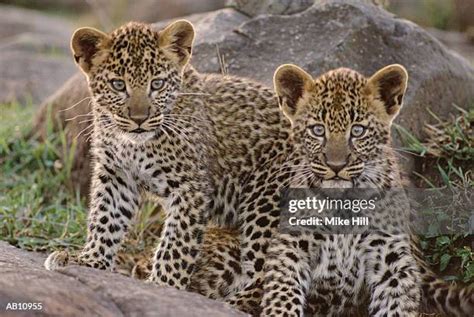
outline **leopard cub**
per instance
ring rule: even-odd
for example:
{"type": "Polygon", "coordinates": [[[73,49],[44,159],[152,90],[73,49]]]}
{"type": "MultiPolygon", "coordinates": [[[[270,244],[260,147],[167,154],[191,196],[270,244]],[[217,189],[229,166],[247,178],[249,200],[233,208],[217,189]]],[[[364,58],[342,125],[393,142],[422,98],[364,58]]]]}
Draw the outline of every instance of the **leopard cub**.
{"type": "MultiPolygon", "coordinates": [[[[271,90],[249,80],[230,76],[200,74],[189,64],[194,36],[194,28],[188,21],[178,20],[159,32],[150,25],[131,22],[109,34],[90,28],[80,28],[73,35],[71,45],[75,61],[86,77],[92,99],[93,128],[91,150],[93,158],[93,167],[87,240],[77,260],[78,264],[96,268],[114,270],[116,255],[143,202],[150,198],[160,203],[166,213],[160,241],[153,259],[150,281],[187,290],[201,251],[205,229],[211,221],[223,227],[235,227],[237,223],[241,186],[256,167],[272,159],[276,152],[274,148],[284,149],[288,133],[282,133],[282,127],[288,126],[278,108],[278,103],[271,90]]],[[[44,265],[51,270],[67,263],[68,255],[60,252],[51,255],[44,265]]]]}

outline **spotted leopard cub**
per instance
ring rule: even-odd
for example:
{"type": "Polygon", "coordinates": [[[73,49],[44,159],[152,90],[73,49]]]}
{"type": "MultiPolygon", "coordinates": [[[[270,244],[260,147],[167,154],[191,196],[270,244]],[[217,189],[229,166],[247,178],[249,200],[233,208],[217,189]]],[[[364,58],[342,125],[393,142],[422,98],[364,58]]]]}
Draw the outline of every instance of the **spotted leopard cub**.
{"type": "MultiPolygon", "coordinates": [[[[157,284],[173,286],[180,289],[188,288],[202,247],[204,230],[211,219],[222,226],[233,226],[237,221],[240,187],[257,165],[264,164],[276,154],[274,148],[284,149],[286,134],[281,132],[285,124],[272,91],[255,82],[229,76],[199,74],[189,64],[194,36],[193,26],[188,21],[180,20],[159,31],[146,24],[130,23],[109,34],[90,28],[81,28],[73,34],[71,45],[75,60],[87,79],[92,99],[93,129],[91,149],[93,157],[93,167],[87,240],[78,258],[79,264],[101,269],[114,270],[116,255],[144,200],[150,198],[160,203],[165,211],[165,219],[160,241],[153,259],[150,280],[157,284]]],[[[67,261],[63,253],[53,253],[44,264],[51,270],[67,261]]]]}
{"type": "Polygon", "coordinates": [[[240,248],[243,286],[223,299],[251,315],[276,316],[344,316],[357,314],[375,316],[413,316],[421,312],[435,312],[451,316],[470,316],[474,308],[474,293],[472,288],[458,288],[437,278],[422,261],[416,240],[407,227],[409,207],[403,193],[396,160],[391,144],[390,131],[392,122],[401,109],[407,83],[407,73],[401,65],[388,66],[369,78],[349,69],[333,70],[315,79],[296,66],[286,65],[279,68],[274,77],[275,89],[282,111],[291,123],[289,146],[270,162],[250,175],[240,197],[242,209],[239,214],[244,221],[240,232],[242,241],[240,248]],[[281,192],[293,187],[319,188],[321,193],[329,192],[323,188],[364,188],[387,193],[378,208],[384,205],[380,214],[375,213],[370,230],[357,234],[337,234],[300,230],[288,233],[282,232],[280,214],[281,192]]]}
{"type": "Polygon", "coordinates": [[[469,316],[474,307],[474,293],[472,289],[453,287],[435,277],[420,258],[416,239],[410,232],[408,221],[409,206],[403,191],[396,159],[391,145],[390,130],[392,122],[401,109],[408,78],[406,70],[400,65],[387,66],[368,78],[350,69],[338,69],[327,73],[315,79],[295,65],[283,65],[276,71],[274,81],[281,108],[292,124],[291,173],[286,176],[291,178],[290,187],[319,188],[322,200],[329,191],[325,188],[363,188],[375,189],[378,208],[371,214],[370,225],[359,232],[344,234],[335,234],[325,229],[275,233],[268,250],[265,266],[264,291],[262,306],[264,316],[300,316],[304,314],[315,316],[350,316],[354,315],[385,316],[416,316],[421,312],[435,309],[439,313],[458,316],[469,316]]]}

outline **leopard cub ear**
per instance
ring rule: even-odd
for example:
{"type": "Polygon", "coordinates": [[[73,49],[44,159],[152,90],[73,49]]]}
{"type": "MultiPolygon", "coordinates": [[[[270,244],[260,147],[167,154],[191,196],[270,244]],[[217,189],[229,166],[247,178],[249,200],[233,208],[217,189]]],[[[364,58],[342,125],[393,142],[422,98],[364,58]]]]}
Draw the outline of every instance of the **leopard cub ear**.
{"type": "Polygon", "coordinates": [[[192,49],[195,33],[193,25],[189,21],[185,20],[179,20],[169,25],[163,30],[159,34],[159,46],[167,51],[172,59],[180,66],[183,67],[186,65],[190,58],[192,53],[192,49]]]}
{"type": "Polygon", "coordinates": [[[407,88],[408,74],[405,68],[401,65],[397,64],[393,64],[385,67],[375,73],[368,81],[368,86],[369,90],[377,100],[380,100],[383,104],[386,113],[391,122],[398,114],[403,104],[403,99],[407,88]]]}
{"type": "Polygon", "coordinates": [[[71,40],[71,48],[76,62],[83,71],[88,74],[93,66],[98,64],[100,61],[101,52],[106,49],[109,45],[110,40],[108,35],[96,29],[88,27],[76,29],[71,40]]]}
{"type": "Polygon", "coordinates": [[[313,83],[313,80],[311,76],[298,66],[290,64],[281,65],[275,72],[274,77],[274,88],[277,95],[280,107],[283,112],[293,124],[295,115],[298,111],[299,102],[306,91],[310,90],[313,83]]]}

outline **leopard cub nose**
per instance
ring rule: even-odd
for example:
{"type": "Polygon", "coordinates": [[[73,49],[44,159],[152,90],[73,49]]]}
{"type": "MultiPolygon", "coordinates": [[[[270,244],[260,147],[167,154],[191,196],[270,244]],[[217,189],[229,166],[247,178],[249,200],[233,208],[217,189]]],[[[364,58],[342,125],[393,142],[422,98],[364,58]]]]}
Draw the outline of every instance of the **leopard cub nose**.
{"type": "Polygon", "coordinates": [[[139,116],[133,116],[135,117],[130,117],[131,121],[132,120],[139,126],[149,118],[144,116],[137,117],[139,116]]]}
{"type": "Polygon", "coordinates": [[[331,168],[333,172],[337,174],[340,171],[346,166],[347,162],[343,161],[328,161],[326,162],[327,166],[331,168]]]}

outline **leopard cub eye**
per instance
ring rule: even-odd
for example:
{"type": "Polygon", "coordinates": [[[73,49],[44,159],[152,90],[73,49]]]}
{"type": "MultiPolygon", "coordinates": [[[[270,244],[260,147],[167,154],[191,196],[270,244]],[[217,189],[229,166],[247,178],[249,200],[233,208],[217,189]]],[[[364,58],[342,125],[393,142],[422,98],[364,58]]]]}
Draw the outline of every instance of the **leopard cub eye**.
{"type": "Polygon", "coordinates": [[[311,133],[316,137],[323,137],[325,134],[325,129],[324,125],[320,124],[316,124],[311,127],[310,128],[311,133]]]}
{"type": "Polygon", "coordinates": [[[163,88],[164,86],[164,80],[160,79],[155,79],[151,81],[151,89],[154,90],[159,90],[163,88]]]}
{"type": "Polygon", "coordinates": [[[126,85],[124,81],[120,79],[114,79],[110,82],[114,90],[115,89],[117,91],[122,92],[126,90],[126,85]]]}
{"type": "Polygon", "coordinates": [[[366,129],[367,128],[361,125],[353,125],[351,129],[351,136],[354,137],[360,137],[365,133],[366,129]]]}

